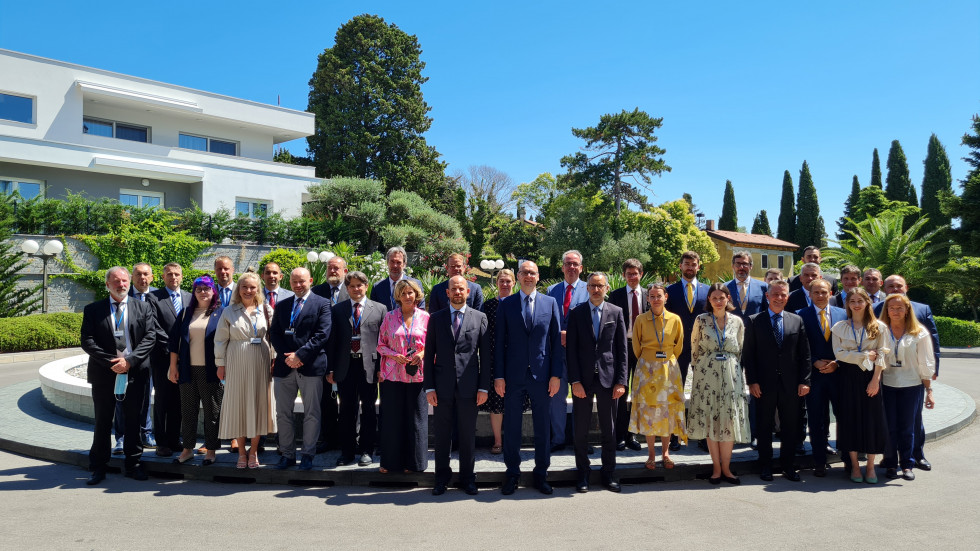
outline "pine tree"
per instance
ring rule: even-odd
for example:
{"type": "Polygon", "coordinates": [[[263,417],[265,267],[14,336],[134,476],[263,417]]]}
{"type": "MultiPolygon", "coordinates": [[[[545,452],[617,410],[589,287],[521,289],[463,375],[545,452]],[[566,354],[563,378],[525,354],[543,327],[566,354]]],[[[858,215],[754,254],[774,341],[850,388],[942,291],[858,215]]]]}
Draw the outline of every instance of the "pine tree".
{"type": "Polygon", "coordinates": [[[772,234],[766,210],[762,209],[755,217],[751,231],[752,234],[772,236],[772,234]]]}
{"type": "Polygon", "coordinates": [[[911,182],[906,156],[898,140],[893,140],[889,152],[887,163],[887,171],[885,186],[885,195],[889,200],[898,201],[904,201],[913,206],[918,206],[918,201],[915,190],[911,182]]]}
{"type": "Polygon", "coordinates": [[[777,225],[777,237],[782,240],[790,242],[795,242],[796,238],[796,233],[795,228],[797,215],[796,211],[793,187],[793,182],[790,174],[787,169],[784,173],[780,206],[780,212],[777,225]]]}
{"type": "Polygon", "coordinates": [[[843,216],[837,222],[838,227],[837,240],[840,241],[847,237],[846,230],[853,229],[846,219],[850,218],[853,219],[855,212],[855,207],[858,202],[861,188],[859,183],[858,176],[854,175],[852,181],[852,185],[850,195],[845,203],[843,216]]]}
{"type": "Polygon", "coordinates": [[[872,168],[870,185],[882,189],[882,179],[879,155],[876,147],[873,152],[872,168]]]}
{"type": "Polygon", "coordinates": [[[825,234],[819,209],[817,194],[807,162],[804,161],[801,169],[797,197],[796,211],[797,215],[796,232],[796,241],[801,247],[794,256],[797,261],[802,257],[802,250],[807,246],[813,245],[821,247],[825,244],[821,242],[825,234]]]}
{"type": "Polygon", "coordinates": [[[738,226],[737,217],[737,213],[735,197],[733,186],[730,180],[727,180],[724,195],[722,214],[719,220],[718,230],[737,231],[738,226]]]}
{"type": "Polygon", "coordinates": [[[947,196],[943,202],[943,210],[951,216],[960,220],[959,226],[953,233],[955,239],[961,246],[964,255],[973,256],[980,256],[980,115],[974,115],[972,119],[972,126],[973,134],[967,133],[962,137],[961,144],[970,148],[968,156],[963,158],[972,168],[965,178],[961,181],[962,192],[960,196],[947,196]]]}
{"type": "Polygon", "coordinates": [[[940,201],[941,196],[952,194],[952,181],[949,158],[944,147],[936,135],[932,134],[929,140],[926,159],[924,161],[924,174],[922,184],[921,208],[923,215],[928,217],[925,229],[929,231],[943,225],[949,225],[951,220],[950,216],[942,212],[940,201]]]}

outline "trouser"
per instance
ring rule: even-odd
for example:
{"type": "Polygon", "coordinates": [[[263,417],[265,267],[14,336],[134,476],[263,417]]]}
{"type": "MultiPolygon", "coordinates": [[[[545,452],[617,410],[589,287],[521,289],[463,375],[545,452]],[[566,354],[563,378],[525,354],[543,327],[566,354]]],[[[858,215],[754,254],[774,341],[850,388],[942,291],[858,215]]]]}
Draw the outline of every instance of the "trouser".
{"type": "Polygon", "coordinates": [[[799,403],[801,399],[796,392],[790,392],[781,383],[772,387],[762,389],[762,397],[756,400],[757,418],[757,434],[759,463],[762,469],[770,468],[773,448],[772,439],[775,414],[778,412],[781,429],[780,456],[781,467],[784,471],[793,469],[796,445],[799,440],[798,429],[799,403]]]}
{"type": "Polygon", "coordinates": [[[602,443],[601,460],[601,470],[605,475],[610,475],[614,472],[616,464],[616,440],[614,428],[616,424],[618,411],[618,404],[626,398],[612,399],[612,389],[603,387],[594,382],[591,389],[586,389],[586,398],[580,398],[573,396],[573,415],[575,423],[574,443],[576,466],[581,474],[588,473],[591,469],[588,454],[588,437],[593,407],[593,399],[595,400],[596,408],[602,443]]]}
{"type": "Polygon", "coordinates": [[[205,446],[210,452],[221,448],[218,436],[220,411],[223,394],[223,387],[220,381],[207,381],[206,366],[191,366],[191,381],[180,385],[181,416],[182,420],[181,427],[184,449],[192,449],[196,446],[199,411],[203,409],[203,424],[205,440],[205,446]]]}
{"type": "Polygon", "coordinates": [[[181,423],[181,399],[179,385],[168,380],[169,363],[151,367],[155,392],[153,404],[153,424],[158,445],[170,448],[174,450],[180,449],[181,423]]]}
{"type": "Polygon", "coordinates": [[[278,427],[278,447],[281,454],[288,458],[295,458],[296,448],[293,421],[294,402],[298,391],[301,397],[304,409],[303,438],[301,453],[313,457],[316,453],[316,444],[320,429],[320,406],[324,380],[324,376],[307,376],[300,374],[297,369],[292,369],[285,377],[274,377],[274,392],[276,403],[276,415],[278,427]]]}
{"type": "MultiPolygon", "coordinates": [[[[94,471],[104,471],[111,455],[111,434],[117,403],[121,404],[124,422],[124,430],[130,434],[139,435],[141,420],[140,414],[143,404],[144,395],[141,391],[149,375],[147,369],[138,369],[131,377],[125,399],[118,403],[114,395],[114,377],[92,383],[92,394],[95,423],[92,445],[89,456],[89,468],[94,471]]],[[[125,467],[127,471],[140,464],[143,450],[141,438],[137,437],[124,439],[125,467]]]]}
{"type": "MultiPolygon", "coordinates": [[[[630,415],[630,407],[632,402],[626,399],[631,393],[628,387],[626,394],[619,399],[617,405],[617,414],[615,420],[615,437],[617,442],[621,442],[626,440],[628,436],[628,430],[630,415]]],[[[631,338],[627,345],[628,368],[627,381],[632,381],[637,363],[637,359],[632,348],[631,338]]]]}
{"type": "MultiPolygon", "coordinates": [[[[831,406],[837,411],[839,381],[836,377],[837,373],[823,374],[814,369],[811,376],[811,385],[809,393],[805,397],[806,408],[808,412],[806,419],[809,429],[814,468],[826,466],[829,424],[829,414],[831,406]]],[[[802,442],[802,433],[800,437],[802,442]]]]}
{"type": "Polygon", "coordinates": [[[911,469],[915,463],[913,455],[916,429],[915,420],[917,411],[921,411],[923,402],[923,384],[907,387],[893,387],[882,385],[883,399],[889,435],[889,442],[881,465],[886,468],[911,469]]]}
{"type": "Polygon", "coordinates": [[[503,450],[507,476],[520,476],[520,451],[522,436],[524,394],[526,391],[530,399],[534,432],[534,443],[535,459],[534,476],[537,481],[545,480],[550,466],[551,431],[551,400],[566,402],[564,399],[558,400],[558,394],[553,399],[548,392],[548,380],[536,381],[528,370],[523,380],[517,379],[507,381],[504,398],[503,450]]]}
{"type": "Polygon", "coordinates": [[[475,430],[477,415],[476,395],[461,395],[457,386],[452,392],[442,394],[437,392],[438,405],[434,409],[433,415],[435,454],[435,484],[448,484],[451,477],[450,456],[452,437],[455,430],[459,447],[459,482],[464,485],[474,481],[475,451],[475,430]]]}
{"type": "Polygon", "coordinates": [[[407,383],[392,381],[384,381],[378,385],[383,406],[380,427],[381,467],[392,472],[399,472],[404,469],[420,472],[427,468],[428,428],[428,406],[421,382],[417,383],[407,383]]]}
{"type": "MultiPolygon", "coordinates": [[[[137,429],[133,434],[138,434],[142,445],[142,439],[144,435],[151,434],[153,430],[153,422],[150,411],[152,377],[147,376],[144,381],[140,383],[138,388],[142,389],[143,404],[136,417],[141,420],[137,425],[137,429]]],[[[125,412],[121,402],[117,402],[112,428],[115,435],[116,440],[125,440],[126,429],[125,412]]],[[[129,390],[127,394],[137,388],[130,382],[129,390]]]]}
{"type": "MultiPolygon", "coordinates": [[[[912,454],[913,459],[917,461],[925,460],[924,452],[923,448],[926,436],[926,433],[922,416],[923,412],[921,405],[915,412],[915,433],[912,454]]],[[[926,390],[923,384],[921,391],[922,396],[921,399],[923,405],[925,400],[926,390]]]]}
{"type": "Polygon", "coordinates": [[[339,411],[338,430],[342,457],[353,457],[356,453],[373,455],[377,437],[377,420],[376,405],[378,394],[378,382],[368,383],[362,360],[351,358],[346,378],[338,383],[339,402],[339,411]],[[360,411],[360,415],[358,431],[358,415],[360,411]]]}
{"type": "Polygon", "coordinates": [[[552,446],[563,445],[566,443],[566,431],[568,411],[567,397],[569,393],[569,387],[567,377],[562,376],[560,380],[559,390],[550,401],[550,440],[552,446]]]}

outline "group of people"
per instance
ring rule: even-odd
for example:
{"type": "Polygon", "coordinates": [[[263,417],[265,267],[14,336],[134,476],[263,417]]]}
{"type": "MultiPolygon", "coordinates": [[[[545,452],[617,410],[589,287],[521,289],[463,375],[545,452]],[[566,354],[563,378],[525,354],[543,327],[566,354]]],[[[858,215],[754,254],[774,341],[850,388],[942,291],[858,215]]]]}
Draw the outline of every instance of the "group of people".
{"type": "MultiPolygon", "coordinates": [[[[886,476],[914,479],[913,468],[931,469],[922,452],[921,408],[935,405],[929,386],[938,369],[938,338],[929,307],[908,301],[904,279],[847,266],[841,270],[841,284],[821,274],[819,248],[807,248],[802,273],[791,281],[751,279],[752,256],[742,250],[733,255],[734,280],[710,285],[698,282],[699,254],[689,251],[681,256],[678,282],[641,287],[643,264],[631,258],[621,266],[627,285],[611,292],[607,275],[596,271],[583,278],[582,254],[571,249],[562,256],[563,280],[539,293],[539,268],[530,260],[495,274],[496,297],[485,301],[481,287],[466,279],[466,257],[454,253],[446,262],[447,278],[424,297],[421,283],[405,273],[407,254],[400,246],[387,250],[388,277],[371,285],[363,272],[349,271],[342,257],[329,260],[326,283],[313,287],[309,270],[297,267],[288,276],[290,291],[279,286],[285,276],[274,262],[235,278],[231,258],[217,257],[214,276],[197,277],[189,294],[180,290],[183,275],[178,264],[164,266],[165,289],[149,289],[153,271],[141,263],[132,272],[117,266],[106,273],[109,298],[86,306],[81,331],[96,414],[88,484],[104,480],[114,417],[128,434],[139,434],[151,379],[155,389],[154,420],[158,454],[182,464],[203,453],[202,465],[212,465],[222,440],[231,440],[240,469],[260,468],[258,455],[268,434],[276,434],[280,457],[274,468],[308,470],[332,433],[340,450],[336,465],[371,465],[377,452],[380,473],[428,470],[429,406],[433,411],[435,474],[434,495],[445,494],[451,480],[450,449],[459,446],[459,486],[469,495],[478,493],[474,474],[476,421],[479,410],[489,413],[494,453],[502,453],[507,468],[502,494],[514,494],[520,479],[523,414],[531,410],[534,454],[533,486],[545,495],[554,492],[547,478],[551,455],[565,447],[570,433],[579,475],[576,490],[587,493],[592,482],[589,437],[595,412],[601,435],[601,484],[610,491],[621,491],[615,472],[617,452],[647,446],[646,469],[674,468],[670,454],[694,439],[712,456],[711,484],[741,482],[729,466],[735,443],[749,443],[758,448],[762,479],[772,480],[772,434],[780,436],[780,470],[788,480],[801,480],[793,462],[809,428],[816,476],[826,476],[830,409],[837,418],[837,444],[852,481],[876,483],[875,455],[882,455],[886,476]],[[303,404],[302,445],[297,451],[293,414],[297,394],[303,404]],[[197,449],[200,411],[205,445],[197,449]],[[686,403],[684,387],[690,373],[691,395],[686,403]],[[859,453],[868,456],[864,472],[860,471],[859,453]],[[570,429],[566,395],[572,396],[570,429]]],[[[126,476],[143,480],[141,438],[123,439],[126,476]]]]}

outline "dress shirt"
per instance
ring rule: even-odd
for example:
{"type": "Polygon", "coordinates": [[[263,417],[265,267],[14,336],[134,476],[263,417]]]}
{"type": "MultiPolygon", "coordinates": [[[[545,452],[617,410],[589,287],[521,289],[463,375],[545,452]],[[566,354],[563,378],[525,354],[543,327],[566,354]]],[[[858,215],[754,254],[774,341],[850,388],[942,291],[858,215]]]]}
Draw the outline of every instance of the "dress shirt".
{"type": "MultiPolygon", "coordinates": [[[[120,302],[123,306],[123,318],[121,324],[124,334],[126,345],[123,355],[128,356],[132,354],[133,349],[131,339],[128,328],[129,309],[128,300],[130,295],[126,295],[120,302]]],[[[115,299],[110,296],[110,322],[112,326],[115,332],[115,312],[116,308],[115,303],[115,299]]]]}
{"type": "Polygon", "coordinates": [[[931,379],[935,371],[935,358],[932,345],[931,336],[925,328],[921,327],[918,334],[905,333],[896,341],[889,330],[888,341],[892,350],[886,356],[885,368],[882,375],[882,384],[895,388],[910,387],[920,385],[924,379],[931,379]],[[901,366],[896,366],[896,359],[901,362],[901,366]]]}
{"type": "Polygon", "coordinates": [[[216,284],[217,289],[218,293],[218,297],[223,307],[227,307],[231,303],[231,299],[233,292],[233,284],[226,287],[222,287],[216,284]],[[225,302],[225,293],[226,289],[228,291],[227,302],[225,302]]]}
{"type": "Polygon", "coordinates": [[[637,304],[640,310],[637,315],[642,314],[644,299],[641,286],[637,286],[635,289],[627,285],[627,301],[626,299],[627,307],[624,311],[627,323],[627,338],[632,340],[633,334],[633,327],[629,320],[633,319],[632,303],[634,292],[637,296],[637,304]]]}
{"type": "Polygon", "coordinates": [[[526,310],[530,307],[530,314],[533,320],[534,310],[537,300],[538,291],[534,290],[530,295],[525,294],[522,289],[519,293],[521,302],[522,313],[522,317],[526,319],[526,310]],[[531,298],[530,306],[526,299],[529,295],[531,298]]]}

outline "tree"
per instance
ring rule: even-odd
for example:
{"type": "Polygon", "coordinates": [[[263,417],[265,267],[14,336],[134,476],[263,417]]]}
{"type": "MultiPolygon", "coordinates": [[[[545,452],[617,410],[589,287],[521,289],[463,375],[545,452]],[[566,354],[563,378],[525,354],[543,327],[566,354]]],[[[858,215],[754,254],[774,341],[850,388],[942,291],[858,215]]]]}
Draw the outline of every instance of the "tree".
{"type": "Polygon", "coordinates": [[[541,173],[531,182],[519,184],[513,191],[511,197],[516,204],[526,210],[531,216],[535,215],[539,217],[536,221],[543,222],[540,218],[544,213],[546,206],[555,199],[559,191],[557,180],[551,173],[541,173]]]}
{"type": "Polygon", "coordinates": [[[784,173],[780,206],[780,212],[777,224],[777,237],[782,240],[790,242],[795,242],[796,238],[796,234],[795,230],[797,214],[795,204],[792,177],[787,169],[784,173]]]}
{"type": "Polygon", "coordinates": [[[319,176],[328,178],[349,177],[376,179],[384,182],[386,191],[401,189],[415,192],[432,203],[451,213],[453,196],[451,186],[444,175],[445,163],[438,160],[439,154],[422,136],[431,127],[430,108],[423,99],[421,87],[428,79],[421,74],[426,64],[420,60],[421,48],[417,39],[379,17],[365,14],[354,17],[337,30],[334,47],[325,49],[319,56],[316,70],[309,82],[310,87],[308,110],[316,115],[315,133],[307,138],[309,153],[319,176]]]}
{"type": "Polygon", "coordinates": [[[0,193],[0,317],[12,317],[26,315],[36,310],[41,301],[40,285],[29,287],[17,286],[21,278],[20,271],[30,263],[25,261],[23,253],[15,249],[14,244],[8,240],[11,234],[10,228],[14,225],[14,204],[19,195],[0,193]]]}
{"type": "MultiPolygon", "coordinates": [[[[648,237],[650,244],[647,252],[650,258],[649,262],[644,262],[645,272],[664,279],[675,273],[683,251],[690,250],[700,253],[702,265],[717,261],[720,257],[714,244],[705,232],[697,227],[696,220],[684,199],[666,202],[656,207],[652,206],[641,212],[630,212],[624,225],[628,236],[630,232],[637,232],[648,237]]],[[[607,266],[610,271],[619,272],[622,257],[607,266]]]]}
{"type": "Polygon", "coordinates": [[[416,266],[422,271],[429,270],[435,267],[443,266],[449,254],[455,253],[468,254],[468,246],[462,235],[462,230],[458,222],[454,217],[438,212],[421,197],[413,192],[400,190],[389,193],[387,223],[381,230],[381,236],[385,247],[401,246],[419,253],[419,260],[416,266]]]}
{"type": "Polygon", "coordinates": [[[924,161],[924,173],[922,183],[921,209],[923,215],[929,218],[927,229],[931,230],[943,225],[950,225],[951,217],[942,212],[941,205],[941,198],[952,194],[952,181],[949,158],[944,147],[936,135],[932,134],[929,140],[926,157],[924,161]]]}
{"type": "Polygon", "coordinates": [[[505,173],[492,167],[483,165],[470,167],[467,174],[457,170],[453,177],[456,182],[457,208],[456,217],[462,228],[464,236],[469,245],[470,254],[475,258],[480,258],[494,219],[501,215],[502,211],[513,204],[513,195],[514,187],[513,180],[505,173]]]}
{"type": "Polygon", "coordinates": [[[873,155],[870,185],[877,188],[882,189],[882,178],[880,164],[880,160],[877,148],[874,148],[873,155]]]}
{"type": "Polygon", "coordinates": [[[906,157],[898,140],[892,140],[887,161],[887,171],[885,186],[885,194],[888,199],[895,201],[903,201],[911,205],[919,206],[915,190],[911,182],[906,157]]]}
{"type": "Polygon", "coordinates": [[[655,130],[662,126],[663,118],[654,118],[637,108],[631,112],[624,110],[617,114],[603,114],[597,126],[571,130],[573,135],[586,141],[581,151],[561,158],[561,166],[569,170],[567,177],[573,187],[593,187],[604,191],[614,199],[615,217],[619,217],[622,201],[643,206],[647,199],[640,193],[639,188],[647,188],[652,182],[651,176],[672,170],[661,157],[667,152],[656,145],[655,130]]]}
{"type": "Polygon", "coordinates": [[[919,217],[921,211],[917,206],[911,205],[903,201],[893,201],[886,198],[884,191],[876,187],[870,186],[860,190],[857,202],[854,207],[854,217],[850,219],[852,225],[854,220],[862,222],[870,218],[877,218],[887,213],[896,213],[902,215],[906,220],[907,225],[919,217]]]}
{"type": "Polygon", "coordinates": [[[797,215],[796,232],[796,242],[801,246],[794,256],[796,261],[802,258],[802,250],[807,246],[813,245],[820,247],[826,246],[823,240],[825,233],[822,217],[820,215],[817,194],[807,162],[804,160],[800,173],[796,210],[797,215]]]}
{"type": "Polygon", "coordinates": [[[943,200],[943,210],[951,217],[959,218],[960,225],[953,233],[955,240],[961,245],[963,254],[971,256],[980,256],[980,115],[974,115],[972,119],[973,134],[967,133],[962,137],[962,144],[970,148],[968,155],[962,159],[973,168],[961,182],[962,192],[960,196],[949,194],[943,200]]]}
{"type": "Polygon", "coordinates": [[[836,237],[839,242],[846,237],[845,230],[852,229],[848,222],[847,218],[855,218],[855,207],[859,199],[861,189],[857,174],[852,177],[852,184],[851,191],[845,203],[843,216],[837,221],[838,229],[836,237]]]}
{"type": "Polygon", "coordinates": [[[383,182],[376,180],[353,178],[338,178],[324,181],[309,186],[310,201],[303,204],[303,217],[325,221],[342,220],[348,229],[346,240],[364,245],[367,251],[376,250],[380,243],[380,230],[388,219],[388,210],[383,182]]]}
{"type": "Polygon", "coordinates": [[[727,179],[724,194],[722,213],[718,223],[718,230],[734,231],[738,231],[737,212],[734,190],[731,181],[727,179]]]}
{"type": "Polygon", "coordinates": [[[766,210],[762,209],[755,217],[751,231],[752,234],[772,236],[772,234],[766,210]]]}

